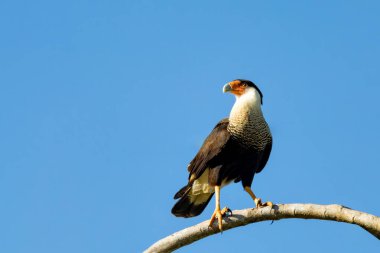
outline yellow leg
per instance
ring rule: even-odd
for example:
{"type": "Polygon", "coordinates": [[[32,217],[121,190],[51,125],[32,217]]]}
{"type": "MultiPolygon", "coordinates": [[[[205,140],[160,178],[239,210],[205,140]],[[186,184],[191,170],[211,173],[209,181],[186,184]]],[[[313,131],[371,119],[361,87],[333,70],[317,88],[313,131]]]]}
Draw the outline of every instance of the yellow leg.
{"type": "Polygon", "coordinates": [[[255,194],[254,194],[252,190],[249,186],[245,186],[247,187],[244,187],[244,189],[251,197],[254,201],[256,206],[256,208],[267,206],[273,207],[273,203],[268,201],[269,202],[262,203],[260,198],[257,198],[255,194]]]}
{"type": "Polygon", "coordinates": [[[212,225],[215,219],[217,218],[218,220],[218,226],[220,231],[222,232],[222,218],[225,213],[230,212],[230,210],[226,207],[224,207],[221,211],[220,206],[220,186],[215,186],[215,197],[216,203],[215,210],[212,216],[211,217],[209,224],[209,227],[212,227],[212,225]]]}

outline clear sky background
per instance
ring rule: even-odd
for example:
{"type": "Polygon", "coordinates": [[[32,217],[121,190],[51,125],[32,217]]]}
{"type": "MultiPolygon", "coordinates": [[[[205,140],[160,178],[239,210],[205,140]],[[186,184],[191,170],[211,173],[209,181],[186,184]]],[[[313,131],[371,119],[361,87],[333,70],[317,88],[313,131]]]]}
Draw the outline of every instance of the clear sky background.
{"type": "MultiPolygon", "coordinates": [[[[19,1],[2,0],[0,4],[0,201],[0,251],[9,253],[28,252],[48,253],[85,252],[140,252],[157,240],[174,232],[210,218],[214,207],[214,199],[201,216],[190,219],[176,218],[170,214],[174,193],[187,182],[186,167],[218,120],[227,116],[234,102],[233,95],[222,93],[222,85],[236,78],[245,78],[254,81],[264,93],[264,112],[274,137],[274,146],[270,160],[263,172],[255,177],[253,188],[259,197],[278,203],[337,203],[380,216],[379,190],[380,168],[379,162],[380,122],[380,5],[378,1],[150,1],[19,1]]],[[[180,252],[344,252],[380,252],[380,242],[361,228],[351,225],[325,221],[284,220],[250,225],[207,238],[184,248],[180,252]]],[[[253,207],[253,202],[238,183],[222,189],[221,202],[233,209],[253,207]]]]}

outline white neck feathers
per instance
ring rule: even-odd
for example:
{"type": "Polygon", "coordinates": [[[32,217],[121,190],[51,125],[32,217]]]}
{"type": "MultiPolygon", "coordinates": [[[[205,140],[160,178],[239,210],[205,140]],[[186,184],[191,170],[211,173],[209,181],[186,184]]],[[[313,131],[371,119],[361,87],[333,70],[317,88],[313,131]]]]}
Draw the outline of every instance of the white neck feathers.
{"type": "Polygon", "coordinates": [[[261,115],[262,114],[261,109],[261,99],[260,95],[257,90],[251,87],[249,87],[244,94],[240,96],[236,96],[236,101],[231,111],[230,116],[230,121],[234,121],[235,117],[236,118],[246,117],[252,114],[256,114],[256,116],[258,116],[257,114],[261,115]]]}

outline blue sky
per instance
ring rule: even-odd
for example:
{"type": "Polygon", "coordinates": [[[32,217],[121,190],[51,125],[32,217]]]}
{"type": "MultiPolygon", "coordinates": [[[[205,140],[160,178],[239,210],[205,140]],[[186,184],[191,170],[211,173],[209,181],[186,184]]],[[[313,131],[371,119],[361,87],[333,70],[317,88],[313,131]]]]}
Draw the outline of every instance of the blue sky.
{"type": "MultiPolygon", "coordinates": [[[[264,93],[264,112],[274,137],[274,146],[269,163],[262,173],[255,177],[253,188],[258,196],[276,203],[337,203],[380,216],[380,204],[378,200],[380,121],[380,61],[379,1],[197,1],[188,2],[180,1],[5,1],[0,2],[0,154],[0,239],[0,252],[140,252],[158,239],[209,218],[215,205],[210,205],[201,216],[190,219],[175,218],[170,212],[173,194],[187,182],[186,167],[216,122],[229,114],[235,98],[221,92],[223,84],[236,78],[245,78],[254,81],[264,93]]],[[[363,230],[351,225],[320,221],[284,220],[254,224],[210,237],[184,248],[178,252],[204,252],[210,248],[218,252],[244,251],[297,252],[376,252],[380,250],[380,242],[363,230]]],[[[222,189],[221,202],[233,209],[253,207],[253,202],[238,183],[222,189]]]]}

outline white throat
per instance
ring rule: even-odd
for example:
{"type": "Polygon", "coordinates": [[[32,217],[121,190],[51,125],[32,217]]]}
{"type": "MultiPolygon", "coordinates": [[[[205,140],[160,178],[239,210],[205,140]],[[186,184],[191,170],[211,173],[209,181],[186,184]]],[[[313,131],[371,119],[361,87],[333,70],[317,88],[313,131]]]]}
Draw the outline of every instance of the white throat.
{"type": "Polygon", "coordinates": [[[249,87],[244,94],[240,96],[236,96],[236,101],[230,113],[230,124],[234,125],[238,124],[242,124],[247,121],[249,121],[252,116],[262,116],[261,105],[261,99],[260,95],[257,90],[251,87],[249,87]]]}

